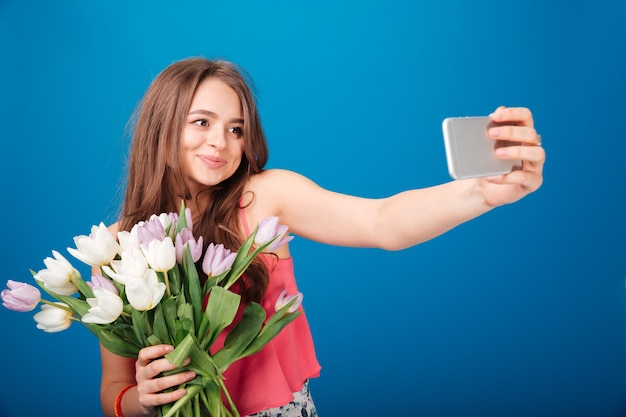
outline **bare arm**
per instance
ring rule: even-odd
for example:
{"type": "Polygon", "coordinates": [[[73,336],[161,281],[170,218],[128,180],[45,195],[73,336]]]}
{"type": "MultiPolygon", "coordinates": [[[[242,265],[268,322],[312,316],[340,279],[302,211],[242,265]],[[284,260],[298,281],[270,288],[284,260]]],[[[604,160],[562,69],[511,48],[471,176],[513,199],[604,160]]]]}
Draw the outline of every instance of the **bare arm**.
{"type": "Polygon", "coordinates": [[[454,227],[491,209],[475,190],[476,186],[473,181],[458,181],[427,188],[407,191],[383,199],[370,199],[346,195],[326,190],[301,175],[289,171],[273,170],[263,173],[257,181],[263,184],[255,189],[255,204],[261,206],[272,205],[273,208],[259,217],[275,214],[287,225],[294,234],[316,241],[334,245],[356,247],[376,247],[391,250],[401,249],[412,246],[437,236],[454,227]],[[268,195],[263,192],[267,187],[272,189],[268,195]]]}
{"type": "Polygon", "coordinates": [[[345,246],[362,247],[376,247],[393,250],[406,248],[433,238],[498,206],[511,203],[536,190],[542,184],[542,171],[545,155],[544,149],[537,145],[537,136],[530,111],[518,108],[498,108],[492,117],[496,120],[513,122],[515,126],[502,127],[492,133],[492,137],[522,142],[522,146],[514,146],[499,150],[498,157],[505,159],[521,159],[524,163],[522,169],[508,174],[490,178],[462,180],[426,188],[407,191],[382,199],[372,199],[356,197],[325,190],[303,176],[289,171],[275,170],[266,171],[250,180],[250,189],[256,196],[251,210],[257,220],[268,215],[278,215],[294,234],[323,243],[345,246]]]}

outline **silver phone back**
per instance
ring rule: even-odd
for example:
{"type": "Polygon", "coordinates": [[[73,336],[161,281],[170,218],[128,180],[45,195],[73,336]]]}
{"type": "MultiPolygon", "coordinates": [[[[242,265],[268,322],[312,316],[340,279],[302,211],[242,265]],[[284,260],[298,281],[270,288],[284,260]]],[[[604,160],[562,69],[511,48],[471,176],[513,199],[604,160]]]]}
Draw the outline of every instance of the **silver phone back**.
{"type": "Polygon", "coordinates": [[[448,170],[452,178],[458,179],[482,177],[509,173],[517,166],[521,165],[520,161],[498,159],[495,155],[495,149],[499,146],[504,146],[511,142],[497,141],[489,138],[487,132],[488,128],[493,125],[489,117],[452,117],[444,119],[442,125],[448,170]]]}

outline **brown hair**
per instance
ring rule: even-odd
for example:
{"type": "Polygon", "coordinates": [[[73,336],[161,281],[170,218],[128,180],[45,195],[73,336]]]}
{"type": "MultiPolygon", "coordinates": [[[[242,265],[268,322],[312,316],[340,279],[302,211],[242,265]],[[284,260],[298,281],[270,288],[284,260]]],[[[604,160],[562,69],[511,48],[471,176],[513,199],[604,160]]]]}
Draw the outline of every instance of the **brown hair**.
{"type": "MultiPolygon", "coordinates": [[[[243,241],[238,233],[240,221],[239,206],[244,186],[251,175],[262,171],[268,157],[268,148],[247,74],[240,68],[229,62],[221,60],[212,61],[202,58],[189,58],[172,64],[160,73],[153,81],[133,115],[134,126],[127,170],[127,183],[120,221],[120,230],[128,230],[139,221],[148,219],[150,215],[165,212],[178,212],[181,199],[191,198],[180,163],[180,143],[184,122],[188,114],[192,99],[198,85],[207,78],[214,77],[224,82],[236,92],[239,98],[245,123],[243,127],[244,151],[240,165],[232,176],[218,185],[206,188],[210,194],[209,205],[194,223],[194,236],[203,236],[205,247],[211,242],[220,243],[232,250],[237,250],[243,241]]],[[[249,268],[240,291],[246,301],[259,301],[267,287],[268,273],[262,262],[256,259],[249,268]]]]}

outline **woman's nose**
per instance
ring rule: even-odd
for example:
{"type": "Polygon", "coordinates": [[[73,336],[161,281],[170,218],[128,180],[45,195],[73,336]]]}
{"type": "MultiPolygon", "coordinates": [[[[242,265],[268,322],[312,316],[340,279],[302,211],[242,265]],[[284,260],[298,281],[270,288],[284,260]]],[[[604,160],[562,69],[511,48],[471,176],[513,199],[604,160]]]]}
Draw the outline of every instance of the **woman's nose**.
{"type": "Polygon", "coordinates": [[[213,126],[213,128],[209,130],[207,134],[207,138],[206,143],[210,146],[221,149],[225,146],[225,134],[224,129],[218,126],[213,126]]]}

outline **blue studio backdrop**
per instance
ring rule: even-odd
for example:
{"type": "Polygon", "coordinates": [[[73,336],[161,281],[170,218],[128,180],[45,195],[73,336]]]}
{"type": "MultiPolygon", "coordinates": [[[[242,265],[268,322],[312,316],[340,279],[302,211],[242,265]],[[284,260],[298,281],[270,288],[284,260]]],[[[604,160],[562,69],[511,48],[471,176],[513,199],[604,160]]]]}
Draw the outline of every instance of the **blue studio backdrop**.
{"type": "MultiPolygon", "coordinates": [[[[310,384],[321,417],[419,416],[604,417],[626,415],[626,189],[624,120],[626,87],[626,3],[615,1],[406,1],[391,0],[290,2],[220,1],[68,1],[0,0],[0,133],[2,148],[0,179],[3,240],[0,280],[31,281],[29,269],[39,270],[53,249],[65,254],[74,236],[88,233],[92,224],[114,222],[119,207],[128,138],[124,129],[133,109],[154,76],[174,61],[193,56],[230,59],[245,68],[253,77],[270,148],[269,166],[296,170],[329,189],[373,198],[449,181],[440,124],[448,116],[487,115],[499,105],[531,107],[548,156],[543,188],[518,203],[502,207],[419,246],[400,251],[330,247],[296,237],[291,246],[323,373],[310,384]]],[[[0,307],[1,360],[0,416],[102,416],[99,403],[100,364],[97,339],[78,323],[61,333],[48,334],[36,329],[31,313],[17,313],[0,307]]]]}

